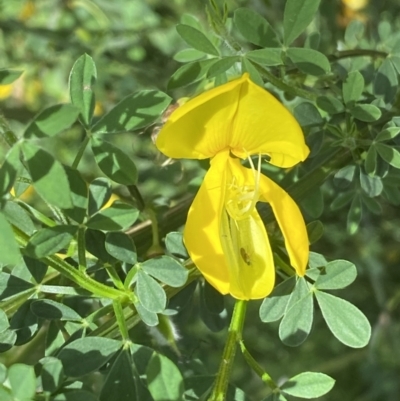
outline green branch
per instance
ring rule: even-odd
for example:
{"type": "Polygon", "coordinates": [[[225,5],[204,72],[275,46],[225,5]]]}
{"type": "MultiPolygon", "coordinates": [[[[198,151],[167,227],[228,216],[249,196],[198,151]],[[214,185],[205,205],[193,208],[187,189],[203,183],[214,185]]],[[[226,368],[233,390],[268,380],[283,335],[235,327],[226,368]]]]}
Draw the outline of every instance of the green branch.
{"type": "Polygon", "coordinates": [[[230,326],[228,330],[228,338],[223,353],[218,373],[217,375],[212,393],[208,401],[224,401],[228,387],[230,374],[232,369],[234,359],[238,342],[241,341],[243,327],[247,305],[247,301],[241,300],[237,300],[235,304],[230,326]]]}

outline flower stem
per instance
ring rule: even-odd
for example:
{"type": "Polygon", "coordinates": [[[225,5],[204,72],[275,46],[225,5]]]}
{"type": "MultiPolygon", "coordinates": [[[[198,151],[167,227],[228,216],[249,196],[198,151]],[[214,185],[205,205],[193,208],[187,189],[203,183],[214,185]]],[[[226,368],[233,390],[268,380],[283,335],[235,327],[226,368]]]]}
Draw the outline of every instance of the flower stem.
{"type": "Polygon", "coordinates": [[[125,343],[130,343],[128,331],[122,306],[120,301],[118,300],[114,300],[113,303],[113,307],[116,319],[117,322],[121,333],[122,338],[125,343]]]}
{"type": "Polygon", "coordinates": [[[249,352],[245,346],[243,341],[241,340],[239,341],[240,345],[241,351],[245,359],[248,364],[253,370],[262,380],[265,383],[272,389],[270,390],[274,390],[278,389],[278,387],[272,379],[270,375],[262,368],[249,352]]]}
{"type": "Polygon", "coordinates": [[[218,373],[214,385],[212,393],[208,401],[224,401],[226,396],[229,380],[238,342],[241,341],[243,327],[247,305],[247,301],[241,300],[237,300],[235,304],[230,326],[228,331],[228,335],[218,373]]]}

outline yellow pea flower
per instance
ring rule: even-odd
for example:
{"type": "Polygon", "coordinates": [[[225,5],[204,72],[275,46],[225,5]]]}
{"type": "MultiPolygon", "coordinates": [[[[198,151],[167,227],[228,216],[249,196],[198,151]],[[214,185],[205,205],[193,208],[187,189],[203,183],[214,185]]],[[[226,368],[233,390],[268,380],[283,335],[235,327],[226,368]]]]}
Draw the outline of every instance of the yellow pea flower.
{"type": "Polygon", "coordinates": [[[265,227],[256,209],[257,201],[268,202],[271,206],[284,238],[287,251],[292,265],[299,276],[304,276],[309,253],[309,245],[305,224],[299,208],[290,196],[269,178],[261,174],[261,155],[267,155],[270,163],[280,167],[291,167],[306,158],[309,153],[300,126],[287,109],[272,95],[252,82],[247,73],[241,77],[203,93],[189,101],[173,112],[157,137],[156,144],[160,151],[172,158],[211,159],[210,167],[189,211],[184,234],[184,242],[193,261],[209,283],[223,294],[230,294],[235,298],[244,300],[264,298],[273,290],[275,279],[275,272],[272,252],[265,227]],[[239,159],[248,159],[251,168],[244,167],[239,159]],[[253,162],[250,155],[258,155],[257,168],[253,162]]]}

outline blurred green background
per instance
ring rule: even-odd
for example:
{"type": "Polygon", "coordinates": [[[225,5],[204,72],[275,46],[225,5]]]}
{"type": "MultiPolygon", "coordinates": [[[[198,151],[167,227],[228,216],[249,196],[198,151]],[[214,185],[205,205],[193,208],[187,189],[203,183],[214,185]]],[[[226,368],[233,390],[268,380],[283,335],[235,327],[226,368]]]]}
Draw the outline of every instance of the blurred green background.
{"type": "MultiPolygon", "coordinates": [[[[24,70],[23,76],[12,86],[0,86],[0,111],[17,133],[40,110],[50,105],[68,101],[68,75],[75,60],[85,52],[92,56],[97,66],[98,76],[96,87],[96,115],[101,116],[125,96],[139,89],[159,89],[165,91],[169,77],[179,66],[173,55],[186,46],[175,31],[175,26],[185,13],[194,15],[206,26],[205,0],[114,0],[64,0],[0,1],[0,68],[15,68],[24,70]]],[[[400,401],[400,214],[398,208],[382,202],[383,215],[364,215],[359,231],[351,237],[346,231],[346,212],[330,212],[329,203],[335,187],[330,180],[324,186],[324,211],[320,219],[324,224],[324,236],[311,249],[322,254],[328,259],[346,259],[356,264],[359,274],[357,281],[340,295],[354,304],[366,314],[373,328],[373,335],[368,347],[357,350],[345,347],[331,335],[318,311],[311,335],[301,347],[293,348],[283,345],[278,338],[278,324],[261,324],[258,315],[259,302],[250,302],[244,334],[244,339],[255,358],[279,382],[302,371],[321,371],[337,379],[336,387],[322,400],[361,401],[400,401]]],[[[197,162],[185,161],[160,168],[164,160],[151,143],[152,128],[143,132],[114,136],[111,140],[131,155],[139,170],[139,187],[147,201],[179,200],[190,188],[189,183],[202,171],[197,162]]],[[[335,50],[349,21],[356,18],[364,21],[371,39],[376,35],[378,23],[383,20],[389,21],[394,31],[400,29],[400,5],[398,0],[322,0],[320,11],[321,36],[326,54],[335,50]]],[[[196,358],[201,359],[210,374],[216,372],[226,335],[225,330],[215,333],[209,330],[198,317],[198,306],[195,302],[192,310],[175,319],[181,338],[178,345],[182,355],[180,363],[186,365],[196,358]]],[[[71,164],[84,134],[79,126],[44,144],[64,164],[71,164]]],[[[229,11],[245,6],[259,12],[280,31],[284,5],[282,0],[228,0],[229,11]]],[[[239,354],[232,380],[256,401],[262,399],[265,393],[262,383],[247,367],[239,354]]],[[[80,167],[88,181],[99,174],[88,151],[80,167]]],[[[194,87],[188,87],[169,93],[175,100],[193,93],[194,87]]],[[[147,331],[143,328],[136,334],[138,343],[152,342],[147,331]]],[[[18,360],[18,355],[7,354],[0,358],[5,364],[18,360]]],[[[129,196],[120,188],[114,188],[118,197],[129,196]]],[[[35,195],[27,192],[25,196],[35,202],[35,195]]],[[[2,155],[6,148],[0,143],[2,155]]]]}

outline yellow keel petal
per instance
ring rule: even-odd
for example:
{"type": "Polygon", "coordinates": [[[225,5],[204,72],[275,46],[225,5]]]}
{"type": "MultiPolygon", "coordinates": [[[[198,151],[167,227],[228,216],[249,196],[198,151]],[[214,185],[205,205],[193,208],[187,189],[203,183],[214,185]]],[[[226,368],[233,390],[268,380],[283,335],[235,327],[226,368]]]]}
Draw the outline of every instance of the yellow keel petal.
{"type": "Polygon", "coordinates": [[[260,181],[260,200],[268,202],[271,206],[282,233],[285,240],[285,247],[288,253],[292,265],[300,277],[304,276],[309,257],[309,241],[305,223],[303,217],[299,208],[293,199],[277,184],[267,177],[262,175],[260,181]]]}

